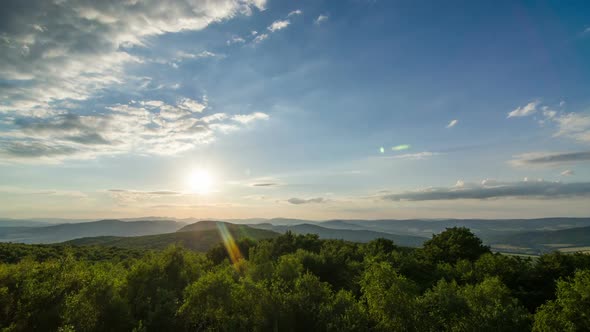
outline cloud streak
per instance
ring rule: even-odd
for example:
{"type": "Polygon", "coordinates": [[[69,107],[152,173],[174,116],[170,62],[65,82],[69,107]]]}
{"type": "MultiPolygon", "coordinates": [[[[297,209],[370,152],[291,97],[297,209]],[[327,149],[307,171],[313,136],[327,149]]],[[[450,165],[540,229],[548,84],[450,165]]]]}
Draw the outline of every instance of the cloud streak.
{"type": "Polygon", "coordinates": [[[509,198],[525,198],[548,199],[580,197],[590,197],[590,182],[564,183],[559,182],[537,181],[503,182],[488,180],[478,184],[467,184],[463,183],[450,187],[427,188],[419,190],[381,196],[383,200],[396,201],[428,201],[451,200],[470,199],[479,200],[509,198]]]}
{"type": "Polygon", "coordinates": [[[522,107],[519,107],[508,113],[508,114],[507,118],[518,117],[523,117],[528,116],[533,114],[537,111],[537,107],[540,103],[537,101],[533,101],[522,107]]]}
{"type": "Polygon", "coordinates": [[[326,203],[328,200],[322,197],[312,198],[308,199],[296,198],[295,197],[287,200],[288,203],[296,205],[311,204],[317,204],[326,203]]]}
{"type": "Polygon", "coordinates": [[[516,159],[512,160],[511,163],[516,166],[546,165],[556,165],[568,163],[583,162],[590,161],[590,151],[581,151],[579,152],[549,153],[528,153],[517,156],[516,155],[516,159]]]}

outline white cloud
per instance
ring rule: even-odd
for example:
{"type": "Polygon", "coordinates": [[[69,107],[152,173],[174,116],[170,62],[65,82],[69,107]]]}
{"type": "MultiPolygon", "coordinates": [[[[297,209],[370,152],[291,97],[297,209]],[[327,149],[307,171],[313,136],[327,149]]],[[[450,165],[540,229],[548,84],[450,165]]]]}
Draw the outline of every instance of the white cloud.
{"type": "Polygon", "coordinates": [[[272,32],[273,32],[284,29],[285,28],[288,26],[289,26],[290,22],[289,20],[278,20],[274,22],[267,28],[267,29],[272,32]]]}
{"type": "Polygon", "coordinates": [[[533,101],[522,107],[519,107],[512,111],[508,113],[508,114],[507,118],[516,117],[523,117],[528,116],[533,114],[537,111],[537,107],[540,103],[537,101],[533,101]]]}
{"type": "Polygon", "coordinates": [[[451,120],[446,127],[447,128],[451,128],[455,126],[458,122],[458,120],[454,119],[455,120],[451,120]]]}
{"type": "Polygon", "coordinates": [[[253,121],[258,120],[266,120],[270,117],[266,114],[261,112],[255,112],[255,113],[244,115],[234,115],[231,119],[235,121],[243,124],[247,124],[253,121]]]}
{"type": "Polygon", "coordinates": [[[292,11],[286,16],[289,17],[297,15],[302,15],[303,13],[303,11],[298,9],[293,11],[292,11]]]}
{"type": "Polygon", "coordinates": [[[565,170],[559,174],[562,176],[572,176],[576,173],[574,171],[567,169],[569,170],[565,170]]]}
{"type": "Polygon", "coordinates": [[[566,137],[584,143],[590,143],[590,113],[566,113],[550,118],[557,126],[558,130],[555,136],[562,137],[566,137]]]}
{"type": "Polygon", "coordinates": [[[315,24],[319,24],[318,25],[328,20],[329,17],[326,15],[322,15],[324,14],[320,15],[316,18],[315,23],[315,24]]]}
{"type": "Polygon", "coordinates": [[[430,152],[427,151],[423,152],[407,154],[404,154],[386,157],[386,158],[395,159],[417,160],[427,159],[434,156],[439,155],[439,153],[435,152],[430,152]]]}
{"type": "Polygon", "coordinates": [[[259,34],[261,35],[257,35],[254,39],[254,42],[257,43],[259,43],[263,41],[269,37],[268,34],[259,34]]]}
{"type": "Polygon", "coordinates": [[[177,57],[181,59],[193,59],[200,58],[215,57],[219,57],[223,56],[218,54],[205,50],[198,53],[192,53],[181,51],[177,52],[177,57]]]}
{"type": "Polygon", "coordinates": [[[207,144],[215,140],[218,133],[226,133],[240,129],[240,125],[248,124],[256,120],[269,118],[267,114],[257,112],[252,114],[237,115],[230,119],[226,114],[219,113],[201,116],[207,106],[206,98],[201,101],[183,98],[174,105],[154,100],[113,105],[107,108],[104,114],[81,115],[66,113],[44,118],[32,117],[18,117],[10,125],[10,129],[0,133],[0,157],[7,160],[34,162],[58,162],[64,159],[87,159],[99,156],[133,152],[139,154],[170,155],[177,154],[203,144],[207,144]]]}
{"type": "Polygon", "coordinates": [[[217,1],[195,0],[179,0],[162,3],[135,1],[117,1],[113,2],[73,0],[47,1],[42,0],[31,0],[19,5],[23,10],[14,9],[0,11],[0,18],[4,26],[0,44],[0,77],[9,82],[0,86],[0,111],[42,116],[56,115],[50,106],[57,101],[68,99],[83,100],[104,87],[125,82],[125,64],[143,61],[124,51],[133,46],[145,46],[147,37],[186,30],[202,30],[210,24],[231,18],[240,14],[250,15],[252,8],[264,9],[265,0],[221,0],[217,1]]]}
{"type": "Polygon", "coordinates": [[[242,44],[245,43],[245,39],[241,37],[237,36],[233,36],[232,38],[226,41],[227,45],[238,44],[238,43],[242,44]]]}

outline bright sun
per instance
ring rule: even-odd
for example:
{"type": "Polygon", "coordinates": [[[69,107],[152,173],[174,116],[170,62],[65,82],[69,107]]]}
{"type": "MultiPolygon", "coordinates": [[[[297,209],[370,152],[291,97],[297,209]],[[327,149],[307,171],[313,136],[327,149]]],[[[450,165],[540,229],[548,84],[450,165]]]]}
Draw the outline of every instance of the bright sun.
{"type": "Polygon", "coordinates": [[[188,186],[192,192],[200,194],[207,194],[211,192],[213,184],[214,184],[214,180],[211,174],[206,170],[200,169],[198,170],[194,170],[191,174],[188,179],[188,186]]]}

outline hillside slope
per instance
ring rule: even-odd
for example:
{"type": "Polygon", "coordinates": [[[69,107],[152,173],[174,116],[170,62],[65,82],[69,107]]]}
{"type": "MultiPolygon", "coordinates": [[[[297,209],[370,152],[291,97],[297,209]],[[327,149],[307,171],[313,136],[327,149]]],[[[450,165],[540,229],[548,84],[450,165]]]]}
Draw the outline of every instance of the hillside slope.
{"type": "MultiPolygon", "coordinates": [[[[531,251],[539,253],[547,252],[558,249],[568,248],[572,249],[566,251],[576,251],[575,248],[590,247],[590,227],[580,227],[578,228],[573,228],[560,230],[524,232],[495,238],[490,240],[492,248],[502,249],[506,249],[510,251],[516,251],[525,249],[531,251]]],[[[581,249],[580,251],[585,251],[581,249]]]]}
{"type": "MultiPolygon", "coordinates": [[[[81,238],[64,242],[66,244],[80,246],[86,245],[99,246],[140,249],[163,249],[173,244],[181,245],[189,249],[197,251],[206,251],[222,241],[220,233],[217,229],[203,229],[205,230],[187,231],[180,231],[171,233],[152,235],[129,237],[117,237],[109,236],[81,238]]],[[[278,233],[269,230],[257,229],[241,225],[235,225],[227,228],[234,238],[238,240],[247,238],[257,240],[278,237],[278,233]]]]}
{"type": "Polygon", "coordinates": [[[397,245],[415,247],[421,246],[427,238],[418,236],[393,234],[368,230],[333,229],[310,224],[302,224],[289,226],[265,224],[259,224],[250,226],[270,230],[282,233],[289,231],[298,234],[317,234],[320,238],[327,239],[340,239],[355,242],[367,242],[379,238],[385,238],[394,241],[397,245]]]}
{"type": "Polygon", "coordinates": [[[147,220],[127,222],[119,220],[100,220],[100,221],[77,223],[62,224],[42,227],[14,227],[0,228],[0,242],[37,243],[54,243],[61,242],[83,237],[96,236],[138,236],[174,232],[184,225],[175,221],[169,220],[147,220]]]}

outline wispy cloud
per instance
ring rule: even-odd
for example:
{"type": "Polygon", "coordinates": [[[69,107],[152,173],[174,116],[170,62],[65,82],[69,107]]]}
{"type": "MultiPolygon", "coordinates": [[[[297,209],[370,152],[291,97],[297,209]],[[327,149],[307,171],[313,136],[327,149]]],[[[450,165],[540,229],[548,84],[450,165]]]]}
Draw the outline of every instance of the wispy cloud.
{"type": "Polygon", "coordinates": [[[559,165],[561,164],[590,161],[590,151],[580,151],[578,152],[560,152],[556,153],[542,152],[535,152],[518,155],[514,159],[510,161],[513,165],[518,166],[545,165],[559,165]]]}
{"type": "Polygon", "coordinates": [[[279,183],[271,182],[264,182],[260,183],[252,183],[251,186],[254,187],[275,187],[280,185],[279,183]]]}
{"type": "Polygon", "coordinates": [[[260,34],[255,37],[253,41],[255,42],[253,43],[259,43],[265,40],[269,37],[269,35],[265,33],[261,34],[260,34]]]}
{"type": "Polygon", "coordinates": [[[552,117],[551,119],[557,126],[558,130],[555,134],[556,137],[566,137],[584,143],[590,143],[590,113],[566,113],[552,117]]]}
{"type": "Polygon", "coordinates": [[[519,107],[508,113],[508,114],[507,118],[518,117],[523,117],[528,116],[534,114],[537,110],[537,106],[539,105],[539,101],[533,101],[524,106],[519,107]]]}
{"type": "Polygon", "coordinates": [[[329,16],[321,14],[321,15],[318,16],[315,20],[315,24],[319,25],[320,24],[328,20],[329,18],[329,16]]]}
{"type": "Polygon", "coordinates": [[[483,200],[488,199],[511,198],[525,198],[548,199],[557,198],[590,197],[590,182],[567,183],[542,181],[498,182],[497,181],[487,180],[477,184],[467,184],[463,183],[450,187],[427,188],[414,191],[385,195],[381,199],[395,201],[425,201],[448,200],[471,199],[483,200]]]}
{"type": "Polygon", "coordinates": [[[458,120],[454,119],[455,120],[451,120],[446,127],[447,128],[451,128],[455,126],[458,122],[458,120]]]}
{"type": "Polygon", "coordinates": [[[270,118],[267,114],[260,112],[255,112],[255,113],[243,115],[236,115],[232,117],[232,120],[243,124],[247,124],[253,121],[258,120],[266,120],[270,118]]]}
{"type": "Polygon", "coordinates": [[[287,200],[288,203],[296,205],[309,204],[317,204],[326,203],[329,201],[328,200],[322,197],[311,198],[309,199],[295,198],[295,197],[287,200]]]}
{"type": "Polygon", "coordinates": [[[237,44],[242,44],[246,42],[247,41],[243,38],[238,36],[232,36],[232,38],[226,41],[227,46],[228,45],[237,44]]]}
{"type": "Polygon", "coordinates": [[[202,30],[211,23],[234,17],[240,14],[250,15],[253,8],[264,9],[265,0],[221,1],[186,1],[180,0],[167,2],[166,6],[154,6],[141,2],[117,1],[112,3],[69,0],[53,2],[49,5],[46,1],[28,1],[26,11],[4,10],[0,12],[0,21],[5,22],[2,38],[6,45],[0,53],[0,75],[5,81],[0,87],[0,93],[5,101],[0,107],[0,112],[25,112],[29,115],[42,116],[58,112],[52,108],[56,101],[67,100],[83,100],[105,87],[123,82],[125,77],[125,64],[141,61],[141,59],[126,52],[130,46],[145,46],[148,38],[152,36],[189,30],[202,30]]]}
{"type": "Polygon", "coordinates": [[[207,107],[206,97],[200,101],[188,98],[180,98],[176,104],[171,105],[162,101],[152,100],[113,105],[106,108],[106,112],[101,114],[85,115],[66,113],[44,118],[32,117],[17,117],[8,125],[11,129],[0,133],[0,156],[8,160],[42,162],[57,161],[70,158],[81,159],[94,158],[101,155],[110,155],[124,153],[137,153],[163,155],[171,155],[186,151],[198,145],[206,144],[214,141],[217,133],[225,133],[239,129],[241,125],[249,124],[255,121],[270,118],[266,113],[239,114],[230,117],[222,113],[202,115],[207,107]]]}
{"type": "Polygon", "coordinates": [[[299,9],[292,11],[286,16],[289,17],[297,15],[302,15],[303,13],[303,11],[299,9]]]}
{"type": "Polygon", "coordinates": [[[387,157],[385,158],[395,159],[416,160],[428,159],[428,158],[439,155],[441,153],[425,151],[423,152],[422,152],[407,154],[396,155],[387,157]]]}
{"type": "Polygon", "coordinates": [[[276,20],[278,21],[274,21],[267,29],[272,32],[273,32],[284,29],[285,28],[288,26],[289,26],[290,22],[289,20],[276,20]]]}
{"type": "Polygon", "coordinates": [[[576,173],[574,171],[570,170],[565,170],[559,174],[562,176],[572,176],[576,173]]]}

